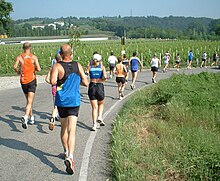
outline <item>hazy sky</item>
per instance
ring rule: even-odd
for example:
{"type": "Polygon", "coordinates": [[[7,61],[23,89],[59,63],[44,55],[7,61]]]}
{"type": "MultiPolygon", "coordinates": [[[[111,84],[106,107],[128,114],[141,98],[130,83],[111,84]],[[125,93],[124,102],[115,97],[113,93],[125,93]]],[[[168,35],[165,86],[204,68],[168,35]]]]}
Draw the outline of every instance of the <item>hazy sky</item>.
{"type": "Polygon", "coordinates": [[[78,17],[93,17],[112,16],[116,16],[121,15],[122,17],[127,16],[152,16],[167,17],[171,15],[173,16],[198,17],[220,18],[220,0],[5,0],[8,2],[12,2],[14,11],[11,15],[12,19],[26,19],[32,17],[46,17],[53,18],[73,16],[78,17]]]}

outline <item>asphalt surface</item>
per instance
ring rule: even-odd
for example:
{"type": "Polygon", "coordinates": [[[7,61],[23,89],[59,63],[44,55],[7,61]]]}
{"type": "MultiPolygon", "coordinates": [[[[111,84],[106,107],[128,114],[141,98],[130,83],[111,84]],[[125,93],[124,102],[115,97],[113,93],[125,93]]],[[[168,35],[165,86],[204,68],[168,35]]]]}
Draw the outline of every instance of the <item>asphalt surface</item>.
{"type": "MultiPolygon", "coordinates": [[[[63,150],[60,139],[60,123],[56,122],[55,130],[51,131],[47,128],[53,105],[50,85],[43,83],[38,84],[33,110],[36,121],[34,125],[29,125],[26,131],[21,126],[21,118],[24,114],[25,106],[25,99],[20,87],[4,90],[0,90],[0,163],[0,180],[4,181],[27,180],[40,180],[38,181],[46,180],[50,181],[52,180],[63,181],[67,180],[92,181],[102,181],[111,180],[111,173],[109,153],[112,125],[115,117],[125,101],[136,91],[144,87],[152,85],[151,80],[151,73],[148,69],[142,72],[139,72],[135,90],[130,90],[131,74],[129,77],[129,81],[125,91],[125,97],[122,101],[118,99],[116,79],[108,79],[105,85],[105,90],[106,94],[105,99],[104,120],[107,126],[99,128],[96,132],[91,131],[92,124],[91,111],[91,106],[87,94],[87,88],[81,87],[82,101],[79,118],[77,123],[76,146],[74,155],[75,167],[75,175],[68,175],[65,171],[65,167],[62,156],[63,150]]],[[[220,72],[220,69],[206,69],[194,68],[190,70],[183,69],[178,72],[173,69],[166,73],[158,72],[157,80],[168,78],[173,74],[178,73],[190,74],[199,73],[203,71],[220,72]]]]}

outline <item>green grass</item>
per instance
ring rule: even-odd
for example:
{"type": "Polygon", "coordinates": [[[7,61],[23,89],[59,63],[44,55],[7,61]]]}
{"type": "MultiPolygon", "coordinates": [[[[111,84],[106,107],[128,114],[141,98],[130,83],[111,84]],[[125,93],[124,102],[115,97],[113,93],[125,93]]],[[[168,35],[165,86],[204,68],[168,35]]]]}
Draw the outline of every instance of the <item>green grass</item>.
{"type": "Polygon", "coordinates": [[[132,180],[187,180],[218,180],[220,176],[220,126],[219,122],[220,118],[220,74],[206,73],[195,75],[174,75],[168,80],[163,80],[158,83],[135,94],[124,106],[117,117],[114,125],[112,137],[111,150],[113,180],[127,181],[132,180]]]}

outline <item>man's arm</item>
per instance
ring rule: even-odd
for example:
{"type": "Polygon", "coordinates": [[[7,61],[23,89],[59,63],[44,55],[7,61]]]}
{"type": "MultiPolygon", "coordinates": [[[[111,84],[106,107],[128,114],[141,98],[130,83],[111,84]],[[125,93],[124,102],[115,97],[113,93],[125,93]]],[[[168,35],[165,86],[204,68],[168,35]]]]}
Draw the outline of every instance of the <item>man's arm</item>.
{"type": "Polygon", "coordinates": [[[20,57],[19,55],[16,59],[15,63],[13,67],[16,73],[19,74],[20,74],[20,68],[19,70],[18,66],[20,62],[20,57]]]}
{"type": "Polygon", "coordinates": [[[35,67],[36,72],[37,71],[41,71],[41,68],[39,64],[38,58],[35,56],[33,56],[35,67]]]}
{"type": "Polygon", "coordinates": [[[78,63],[79,71],[81,79],[81,85],[88,87],[88,83],[89,85],[88,80],[86,74],[85,74],[83,69],[80,63],[78,63]]]}
{"type": "Polygon", "coordinates": [[[51,72],[50,77],[50,84],[55,85],[57,84],[58,70],[58,64],[57,63],[55,64],[54,65],[51,72]]]}
{"type": "Polygon", "coordinates": [[[140,72],[142,70],[143,66],[143,65],[139,58],[136,59],[139,61],[141,67],[140,72]]]}

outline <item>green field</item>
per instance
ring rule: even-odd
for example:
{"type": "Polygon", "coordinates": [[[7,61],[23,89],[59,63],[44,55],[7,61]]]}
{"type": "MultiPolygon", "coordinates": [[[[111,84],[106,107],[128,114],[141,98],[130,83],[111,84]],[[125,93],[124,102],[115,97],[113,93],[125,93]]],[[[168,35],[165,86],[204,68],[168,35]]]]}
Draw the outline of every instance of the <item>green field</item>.
{"type": "Polygon", "coordinates": [[[122,181],[170,180],[191,180],[200,180],[204,181],[219,180],[220,176],[220,104],[220,73],[217,74],[205,72],[197,75],[174,75],[168,80],[163,80],[156,84],[143,90],[138,92],[125,104],[114,122],[111,146],[111,155],[113,180],[122,181]]]}
{"type": "MultiPolygon", "coordinates": [[[[219,41],[206,41],[168,40],[153,40],[139,39],[137,40],[127,40],[125,46],[127,57],[130,57],[134,51],[138,51],[138,55],[143,62],[146,67],[149,68],[149,62],[155,52],[157,55],[163,57],[166,51],[170,51],[171,55],[172,55],[171,64],[174,64],[176,54],[179,52],[182,60],[181,63],[182,66],[186,66],[187,55],[189,50],[192,50],[194,54],[194,66],[197,66],[201,59],[202,54],[205,50],[208,55],[210,59],[216,50],[219,54],[220,46],[219,41]]],[[[102,55],[104,64],[107,65],[107,59],[111,51],[113,51],[117,57],[121,55],[121,44],[120,40],[108,40],[110,41],[82,42],[80,45],[73,48],[74,52],[74,59],[80,62],[84,67],[88,63],[91,58],[94,51],[98,51],[102,55]]],[[[22,45],[0,45],[0,75],[10,75],[14,73],[13,69],[12,67],[16,57],[18,54],[22,53],[22,45]]],[[[32,44],[32,51],[38,58],[43,71],[41,72],[44,73],[49,69],[50,65],[50,59],[54,57],[56,52],[59,48],[61,44],[59,43],[49,43],[45,44],[32,44]]]]}

